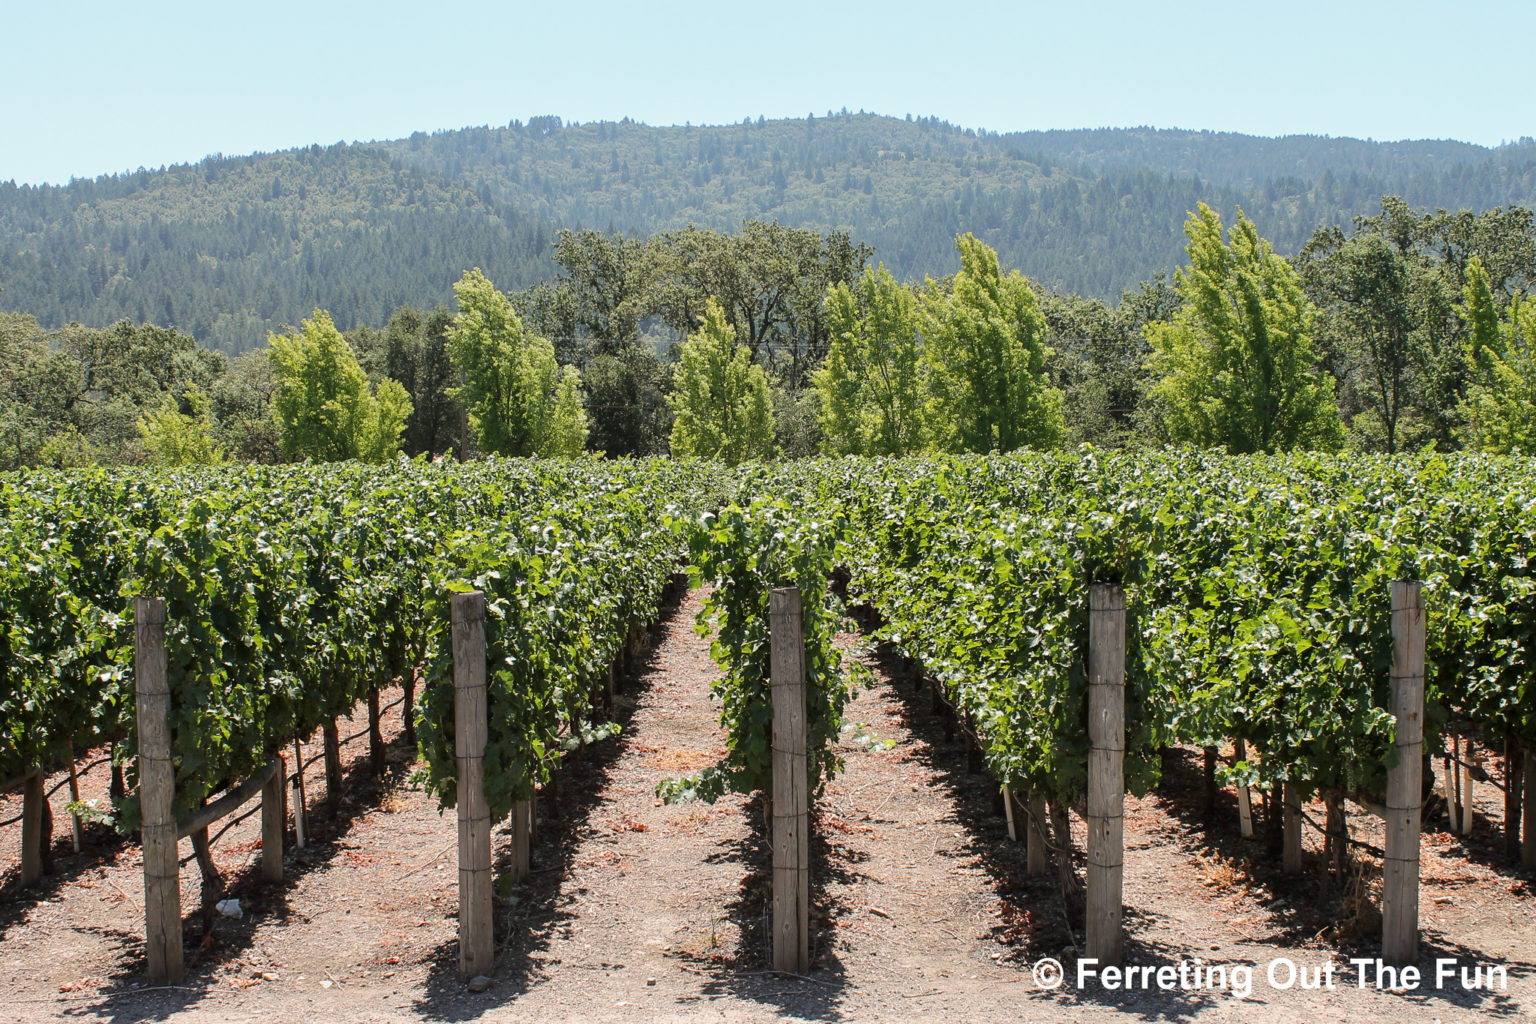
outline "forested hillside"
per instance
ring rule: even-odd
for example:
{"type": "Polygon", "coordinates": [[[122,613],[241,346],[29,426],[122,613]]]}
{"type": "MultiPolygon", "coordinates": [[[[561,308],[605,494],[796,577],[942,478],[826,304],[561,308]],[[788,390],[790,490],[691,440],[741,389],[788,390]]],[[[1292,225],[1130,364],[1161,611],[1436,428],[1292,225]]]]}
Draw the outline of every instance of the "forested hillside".
{"type": "Polygon", "coordinates": [[[212,157],[195,165],[73,182],[64,188],[0,186],[0,308],[28,312],[50,327],[73,321],[101,327],[123,318],[175,327],[211,347],[237,354],[265,342],[266,335],[326,306],[340,324],[383,323],[401,304],[442,302],[451,295],[449,284],[465,266],[476,262],[510,283],[529,284],[549,273],[550,231],[507,204],[453,182],[398,166],[374,148],[316,146],[282,153],[236,158],[212,157]]]}
{"type": "Polygon", "coordinates": [[[1306,136],[1266,139],[1224,133],[1130,129],[998,134],[965,130],[942,121],[846,114],[717,126],[652,127],[630,121],[567,125],[556,117],[414,136],[398,141],[231,158],[50,187],[0,187],[0,308],[29,312],[50,328],[74,320],[101,327],[121,317],[175,326],[208,345],[237,353],[324,306],[341,329],[382,322],[403,302],[427,308],[450,297],[449,285],[465,267],[479,265],[503,287],[520,288],[555,274],[549,246],[557,228],[615,229],[639,237],[690,225],[736,232],[748,218],[849,234],[904,280],[953,272],[953,239],[971,231],[1043,287],[1110,300],[1181,261],[1185,215],[1202,200],[1230,218],[1239,205],[1281,253],[1296,254],[1319,226],[1374,213],[1387,193],[1424,208],[1473,209],[1536,204],[1536,144],[1528,139],[1495,150],[1456,142],[1383,143],[1306,136]]]}
{"type": "Polygon", "coordinates": [[[1047,287],[1108,299],[1178,262],[1183,247],[1182,220],[1201,200],[1230,216],[1238,204],[1282,252],[1296,253],[1318,226],[1374,212],[1385,194],[1399,195],[1415,206],[1478,209],[1536,202],[1536,142],[1491,149],[1455,142],[1378,143],[1307,136],[1266,139],[1232,134],[1141,129],[1007,134],[969,131],[935,119],[906,120],[861,113],[710,127],[653,127],[631,122],[566,125],[548,116],[502,127],[414,135],[385,147],[402,161],[469,182],[559,225],[649,233],[692,223],[733,231],[747,218],[776,219],[789,226],[848,230],[901,278],[948,272],[955,234],[971,231],[996,248],[1003,259],[1047,287]]]}

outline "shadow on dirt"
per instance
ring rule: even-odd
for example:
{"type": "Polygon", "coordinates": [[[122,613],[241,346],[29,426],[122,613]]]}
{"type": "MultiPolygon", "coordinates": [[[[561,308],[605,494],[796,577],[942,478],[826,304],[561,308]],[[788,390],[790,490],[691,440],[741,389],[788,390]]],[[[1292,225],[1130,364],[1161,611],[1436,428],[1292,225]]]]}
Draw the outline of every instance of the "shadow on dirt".
{"type": "MultiPolygon", "coordinates": [[[[444,944],[433,955],[424,988],[414,1002],[415,1011],[435,1022],[473,1020],[507,1005],[545,980],[541,955],[559,938],[568,937],[579,913],[575,906],[579,894],[564,891],[563,883],[584,840],[600,824],[592,818],[603,806],[602,794],[627,744],[638,741],[628,727],[657,662],[657,648],[667,622],[679,615],[687,590],[686,578],[678,574],[665,587],[657,617],[641,649],[618,679],[612,717],[620,725],[620,733],[569,754],[551,788],[540,792],[529,878],[497,898],[497,959],[491,987],[484,993],[470,993],[458,975],[457,941],[444,944]]],[[[494,866],[498,876],[509,867],[510,836],[504,822],[493,831],[494,866]]]]}
{"type": "MultiPolygon", "coordinates": [[[[261,879],[259,841],[219,844],[218,831],[240,818],[260,815],[259,798],[246,804],[235,818],[223,819],[212,828],[215,858],[227,863],[231,855],[244,855],[241,866],[225,874],[219,898],[239,900],[242,916],[236,920],[205,912],[200,900],[183,903],[183,943],[186,979],[180,986],[148,987],[143,976],[145,952],[141,935],[117,932],[110,937],[119,954],[110,960],[119,967],[108,973],[92,1001],[62,1011],[66,1014],[123,1022],[160,1019],[195,1005],[215,986],[217,969],[248,957],[259,925],[305,917],[302,911],[290,905],[289,895],[306,874],[324,868],[345,849],[343,841],[356,819],[379,808],[390,792],[405,786],[417,749],[400,728],[387,742],[384,774],[373,774],[365,731],[342,744],[342,795],[334,811],[323,803],[323,770],[316,764],[305,771],[308,801],[306,849],[294,849],[292,829],[285,838],[284,879],[275,885],[261,879]]],[[[189,840],[180,844],[183,868],[193,859],[189,840]]],[[[136,900],[139,894],[131,891],[125,897],[136,900]]]]}
{"type": "Polygon", "coordinates": [[[826,807],[813,808],[810,827],[811,879],[809,953],[812,974],[804,976],[773,970],[772,921],[772,848],[764,817],[764,802],[760,794],[749,801],[744,809],[751,827],[747,835],[710,854],[708,861],[740,864],[747,872],[734,898],[724,907],[724,917],[739,930],[738,954],[731,956],[708,949],[677,956],[706,979],[700,990],[706,998],[728,996],[765,1005],[780,1015],[813,1020],[838,1020],[844,1017],[840,1007],[848,975],[836,952],[837,920],[850,911],[835,892],[863,878],[858,866],[866,858],[835,839],[826,807]]]}

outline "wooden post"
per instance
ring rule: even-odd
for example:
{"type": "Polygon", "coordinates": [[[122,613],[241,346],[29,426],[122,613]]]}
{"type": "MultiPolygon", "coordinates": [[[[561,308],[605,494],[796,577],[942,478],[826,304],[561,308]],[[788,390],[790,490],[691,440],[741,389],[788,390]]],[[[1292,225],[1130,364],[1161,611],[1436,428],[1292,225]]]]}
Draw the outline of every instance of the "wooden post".
{"type": "Polygon", "coordinates": [[[402,718],[404,735],[408,744],[414,746],[416,742],[416,732],[414,722],[415,683],[415,666],[411,665],[407,670],[402,684],[403,688],[402,718]]]}
{"type": "Polygon", "coordinates": [[[1423,711],[1424,707],[1425,619],[1421,582],[1393,581],[1391,588],[1392,629],[1394,642],[1391,676],[1391,709],[1396,720],[1395,745],[1398,763],[1389,770],[1387,785],[1386,846],[1383,867],[1383,956],[1386,961],[1403,965],[1418,961],[1419,874],[1423,711]]]}
{"type": "Polygon", "coordinates": [[[528,799],[515,802],[510,817],[512,849],[512,874],[514,881],[523,882],[531,872],[532,814],[532,800],[528,799]]]}
{"type": "Polygon", "coordinates": [[[1302,833],[1301,800],[1295,785],[1290,782],[1285,782],[1283,790],[1283,871],[1287,874],[1299,874],[1302,870],[1302,833]]]}
{"type": "Polygon", "coordinates": [[[324,763],[326,783],[326,804],[333,813],[339,808],[342,795],[342,772],[339,748],[339,731],[336,720],[332,716],[322,726],[324,763]]]}
{"type": "Polygon", "coordinates": [[[135,597],[135,692],[145,893],[146,941],[149,980],[155,985],[178,984],[184,979],[181,912],[177,847],[178,825],[173,813],[174,781],[169,723],[170,700],[165,643],[166,605],[162,598],[135,597]]]}
{"type": "Polygon", "coordinates": [[[1460,764],[1461,755],[1459,737],[1453,732],[1447,732],[1448,749],[1443,755],[1443,780],[1449,825],[1449,831],[1453,834],[1464,834],[1464,806],[1465,802],[1463,785],[1465,776],[1460,764]]]}
{"type": "Polygon", "coordinates": [[[459,970],[462,981],[490,973],[494,963],[492,877],[490,816],[484,789],[484,754],[488,731],[484,594],[477,591],[452,595],[451,620],[455,691],[455,728],[457,787],[459,879],[459,970]]]}
{"type": "Polygon", "coordinates": [[[263,880],[269,883],[281,883],[283,876],[283,850],[286,821],[286,764],[279,753],[280,766],[262,788],[261,803],[262,835],[261,872],[263,880]]]}
{"type": "Polygon", "coordinates": [[[1015,819],[1014,806],[1015,802],[1011,794],[1008,786],[1003,785],[1001,791],[1008,834],[1010,841],[1018,842],[1021,837],[1015,819]]]}
{"type": "Polygon", "coordinates": [[[1219,753],[1216,746],[1204,746],[1203,751],[1203,778],[1204,784],[1203,813],[1207,816],[1213,815],[1217,798],[1216,773],[1216,765],[1219,753]]]}
{"type": "Polygon", "coordinates": [[[1461,833],[1468,836],[1472,833],[1474,825],[1474,779],[1471,766],[1472,756],[1472,742],[1469,736],[1465,743],[1465,749],[1460,758],[1464,763],[1460,765],[1461,777],[1460,795],[1462,812],[1461,833]]]}
{"type": "Polygon", "coordinates": [[[387,767],[386,760],[387,755],[381,729],[380,694],[377,686],[372,686],[368,693],[368,715],[369,721],[368,730],[371,772],[376,775],[382,775],[387,767]]]}
{"type": "MultiPolygon", "coordinates": [[[[67,754],[69,761],[69,788],[71,804],[78,805],[80,801],[77,766],[73,738],[68,739],[67,754]]],[[[79,854],[82,849],[82,822],[80,816],[76,813],[71,812],[73,852],[79,854]]]]}
{"type": "Polygon", "coordinates": [[[1505,809],[1504,836],[1505,854],[1508,859],[1515,860],[1519,858],[1522,810],[1521,801],[1521,761],[1512,731],[1507,731],[1504,738],[1503,749],[1505,789],[1505,809]]]}
{"type": "Polygon", "coordinates": [[[1124,716],[1124,679],[1126,608],[1124,590],[1118,585],[1099,584],[1091,587],[1088,667],[1090,748],[1088,766],[1087,820],[1088,836],[1085,951],[1087,957],[1097,959],[1100,965],[1118,965],[1123,959],[1122,896],[1123,892],[1124,716]]]}
{"type": "Polygon", "coordinates": [[[806,697],[802,616],[802,595],[798,588],[777,588],[770,592],[772,727],[773,958],[775,970],[799,974],[809,971],[809,899],[808,772],[806,742],[806,697]]]}
{"type": "Polygon", "coordinates": [[[20,884],[25,887],[36,883],[43,875],[44,847],[52,838],[44,833],[45,778],[40,768],[29,772],[23,779],[22,863],[20,884]]]}
{"type": "Polygon", "coordinates": [[[1031,876],[1038,876],[1046,874],[1048,869],[1048,850],[1045,829],[1048,812],[1045,800],[1041,798],[1031,798],[1028,802],[1029,811],[1027,829],[1026,865],[1027,873],[1031,876]]]}
{"type": "Polygon", "coordinates": [[[300,850],[305,849],[307,828],[306,817],[307,811],[304,778],[304,762],[301,743],[296,737],[294,743],[294,763],[296,768],[292,784],[294,797],[293,808],[295,831],[295,849],[300,850]]]}
{"type": "MultiPolygon", "coordinates": [[[[1237,788],[1237,795],[1239,814],[1240,834],[1243,839],[1252,838],[1253,834],[1251,799],[1251,792],[1247,784],[1240,784],[1237,788]]],[[[1247,761],[1246,742],[1240,738],[1234,741],[1234,753],[1236,761],[1247,761]]]]}

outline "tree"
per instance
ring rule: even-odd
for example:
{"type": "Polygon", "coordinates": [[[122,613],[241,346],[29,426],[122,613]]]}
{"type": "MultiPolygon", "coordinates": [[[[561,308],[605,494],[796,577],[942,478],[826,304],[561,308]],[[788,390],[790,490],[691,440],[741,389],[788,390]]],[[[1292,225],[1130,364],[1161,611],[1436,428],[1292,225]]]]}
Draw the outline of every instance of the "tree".
{"type": "Polygon", "coordinates": [[[564,271],[560,284],[569,292],[574,309],[576,322],[590,340],[593,355],[619,356],[628,351],[638,339],[638,320],[643,311],[644,277],[640,268],[645,244],[620,234],[606,235],[593,230],[573,231],[564,229],[559,232],[555,249],[555,261],[564,271]]]}
{"type": "Polygon", "coordinates": [[[771,457],[775,424],[767,380],[762,368],[753,363],[747,350],[740,346],[720,304],[712,300],[707,303],[698,330],[680,346],[674,389],[668,401],[674,415],[670,446],[674,456],[715,459],[733,466],[747,460],[771,457]]]}
{"type": "Polygon", "coordinates": [[[551,342],[528,333],[508,297],[496,289],[478,268],[473,268],[454,285],[459,307],[449,334],[450,358],[465,380],[452,394],[467,410],[481,448],[486,452],[515,456],[575,454],[586,441],[586,419],[576,392],[580,379],[575,368],[560,369],[551,342]],[[573,450],[572,438],[580,438],[573,450]]]}
{"type": "Polygon", "coordinates": [[[590,419],[589,443],[593,449],[615,456],[625,455],[642,456],[665,454],[672,417],[667,404],[666,389],[670,381],[670,370],[650,351],[636,346],[619,355],[597,355],[590,358],[581,372],[590,419]]]}
{"type": "Polygon", "coordinates": [[[43,453],[51,438],[69,431],[79,437],[72,419],[73,407],[81,397],[81,366],[51,347],[48,336],[33,316],[16,313],[0,313],[0,467],[6,470],[48,463],[43,453]]]}
{"type": "Polygon", "coordinates": [[[591,447],[612,455],[644,455],[665,452],[670,419],[666,409],[664,388],[669,375],[652,348],[641,343],[638,322],[650,313],[652,290],[646,243],[620,234],[562,230],[557,240],[555,258],[563,273],[557,282],[532,288],[513,298],[520,313],[538,332],[555,335],[557,358],[578,364],[586,396],[591,447]]]}
{"type": "Polygon", "coordinates": [[[399,447],[399,436],[411,411],[410,400],[399,382],[386,379],[375,389],[369,387],[367,376],[327,312],[316,309],[313,319],[303,321],[299,332],[291,335],[269,335],[269,350],[276,377],[273,405],[284,456],[292,460],[381,462],[395,455],[399,447]]]}
{"type": "Polygon", "coordinates": [[[1176,285],[1186,304],[1172,320],[1149,325],[1146,333],[1153,349],[1152,366],[1161,379],[1153,386],[1169,437],[1174,441],[1222,447],[1233,453],[1336,447],[1342,436],[1331,380],[1317,369],[1312,337],[1315,312],[1290,264],[1271,250],[1240,210],[1226,245],[1219,216],[1202,202],[1186,223],[1190,264],[1176,274],[1176,285]]]}
{"type": "Polygon", "coordinates": [[[1018,271],[1003,275],[996,252],[969,233],[955,240],[962,266],[948,291],[930,279],[919,309],[928,385],[928,415],[931,443],[941,450],[983,452],[1058,445],[1063,432],[1062,395],[1046,379],[1044,371],[1049,352],[1044,344],[1046,325],[1033,290],[1018,271]]]}
{"type": "Polygon", "coordinates": [[[736,236],[692,227],[656,236],[647,243],[644,271],[651,282],[647,307],[680,334],[692,330],[708,301],[718,303],[752,360],[760,363],[792,390],[804,388],[810,371],[825,355],[829,337],[821,308],[829,285],[854,281],[874,250],[852,243],[846,232],[821,233],[749,220],[736,236]]]}
{"type": "Polygon", "coordinates": [[[451,451],[459,441],[459,423],[462,411],[450,395],[456,376],[448,351],[448,338],[453,322],[453,313],[443,306],[425,314],[411,306],[402,306],[393,314],[384,332],[383,343],[384,372],[403,386],[413,405],[402,438],[402,449],[409,455],[425,454],[435,456],[451,451]]]}
{"type": "Polygon", "coordinates": [[[238,461],[272,465],[282,460],[281,436],[273,410],[273,400],[277,387],[277,377],[269,352],[264,349],[254,349],[231,361],[228,371],[216,381],[210,390],[210,409],[220,444],[238,461]]]}
{"type": "Polygon", "coordinates": [[[159,466],[174,467],[221,464],[226,461],[226,451],[214,439],[213,427],[208,416],[209,401],[199,388],[192,384],[186,391],[179,402],[170,402],[160,409],[146,414],[139,421],[139,433],[152,463],[159,466]]]}
{"type": "Polygon", "coordinates": [[[922,358],[917,299],[911,288],[899,283],[883,264],[861,276],[854,287],[838,282],[826,294],[826,316],[831,342],[825,363],[811,375],[820,403],[820,420],[827,451],[837,454],[876,455],[903,455],[921,451],[924,445],[922,358]]]}
{"type": "Polygon", "coordinates": [[[1461,315],[1468,328],[1465,355],[1469,375],[1468,393],[1463,406],[1463,438],[1470,447],[1487,452],[1536,452],[1536,305],[1521,295],[1514,296],[1501,323],[1495,304],[1491,280],[1476,255],[1468,263],[1461,315]]]}
{"type": "MultiPolygon", "coordinates": [[[[1387,314],[1408,326],[1409,366],[1402,419],[1410,434],[1397,447],[1430,441],[1442,448],[1453,448],[1464,435],[1460,421],[1467,387],[1466,320],[1459,312],[1474,257],[1487,277],[1495,305],[1503,307],[1532,284],[1536,266],[1536,224],[1529,209],[1513,206],[1476,212],[1419,211],[1397,196],[1383,198],[1379,215],[1355,218],[1353,235],[1347,240],[1338,228],[1319,229],[1304,251],[1302,261],[1306,286],[1327,313],[1334,301],[1324,284],[1337,273],[1343,248],[1375,239],[1399,258],[1407,280],[1398,286],[1395,304],[1377,307],[1375,331],[1380,335],[1387,314]]],[[[1333,365],[1343,384],[1342,396],[1349,414],[1368,406],[1355,398],[1370,391],[1358,385],[1349,356],[1357,347],[1354,337],[1337,338],[1325,317],[1322,341],[1334,343],[1333,365]]]]}
{"type": "MultiPolygon", "coordinates": [[[[1404,418],[1417,402],[1418,369],[1424,354],[1418,351],[1422,337],[1414,318],[1413,277],[1407,258],[1377,233],[1363,233],[1346,240],[1336,228],[1317,232],[1299,258],[1300,271],[1307,290],[1320,306],[1319,339],[1334,355],[1334,372],[1353,404],[1372,419],[1388,453],[1398,452],[1404,418]]],[[[1370,436],[1357,427],[1356,436],[1370,436]]]]}

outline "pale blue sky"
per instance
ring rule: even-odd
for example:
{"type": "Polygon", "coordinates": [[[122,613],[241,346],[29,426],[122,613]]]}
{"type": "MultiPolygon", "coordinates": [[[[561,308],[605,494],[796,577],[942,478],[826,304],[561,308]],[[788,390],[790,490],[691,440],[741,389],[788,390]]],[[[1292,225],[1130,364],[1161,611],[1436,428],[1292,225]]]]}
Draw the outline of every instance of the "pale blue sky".
{"type": "Polygon", "coordinates": [[[770,4],[553,2],[363,3],[79,2],[63,6],[0,0],[0,179],[32,183],[321,142],[380,139],[547,114],[583,121],[633,118],[653,124],[712,123],[860,108],[895,115],[935,115],[965,126],[999,130],[1149,125],[1264,134],[1308,133],[1389,139],[1453,138],[1490,145],[1536,133],[1529,54],[1536,31],[1536,2],[1488,0],[1471,8],[1419,0],[1244,3],[1197,0],[1043,4],[782,2],[770,4]]]}

